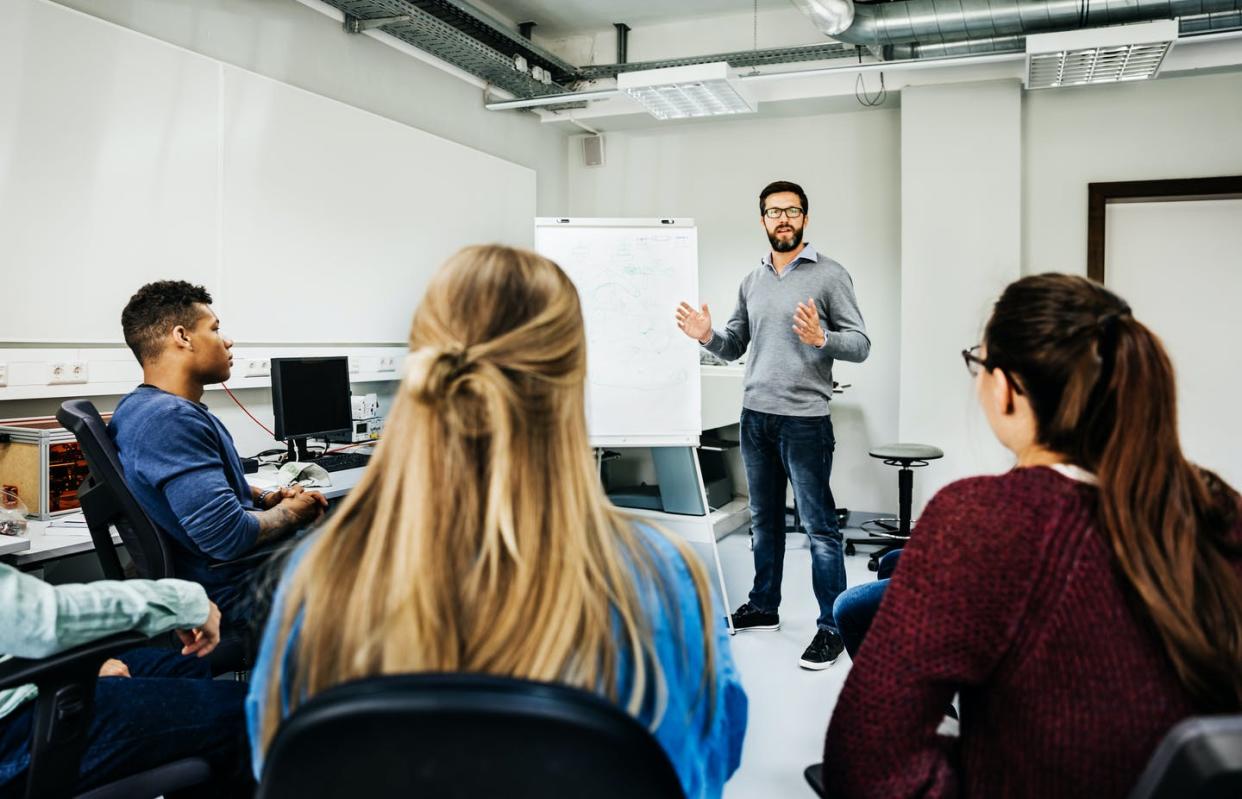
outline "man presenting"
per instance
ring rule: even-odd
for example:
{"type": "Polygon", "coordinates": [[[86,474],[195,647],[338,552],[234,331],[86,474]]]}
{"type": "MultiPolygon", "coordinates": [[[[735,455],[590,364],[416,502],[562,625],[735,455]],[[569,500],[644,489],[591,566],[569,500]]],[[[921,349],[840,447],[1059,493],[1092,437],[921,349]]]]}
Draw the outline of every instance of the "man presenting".
{"type": "Polygon", "coordinates": [[[798,662],[804,669],[823,669],[833,664],[844,648],[832,616],[833,602],[846,586],[841,540],[829,481],[835,442],[829,413],[833,359],[862,363],[871,349],[849,275],[839,263],[818,254],[803,238],[809,209],[806,194],[798,184],[777,180],[760,193],[761,220],[772,251],[741,283],[736,309],[723,330],[714,330],[706,303],[697,310],[683,301],[675,313],[679,328],[714,354],[730,362],[751,348],[745,375],[741,420],[741,451],[747,474],[756,575],[749,599],[732,616],[736,630],[777,630],[785,543],[786,483],[791,482],[802,522],[810,539],[813,586],[819,608],[818,631],[798,662]]]}
{"type": "Polygon", "coordinates": [[[222,612],[227,626],[247,623],[255,593],[249,572],[260,565],[220,565],[316,520],[328,504],[318,492],[305,492],[299,487],[260,492],[246,483],[240,459],[227,428],[200,402],[206,385],[225,382],[231,374],[231,341],[221,333],[219,320],[209,305],[213,300],[204,288],[181,281],[161,281],[143,286],[130,300],[122,314],[123,336],[143,368],[144,383],[120,401],[109,424],[129,485],[139,503],[173,543],[173,559],[176,577],[200,583],[222,612]]]}

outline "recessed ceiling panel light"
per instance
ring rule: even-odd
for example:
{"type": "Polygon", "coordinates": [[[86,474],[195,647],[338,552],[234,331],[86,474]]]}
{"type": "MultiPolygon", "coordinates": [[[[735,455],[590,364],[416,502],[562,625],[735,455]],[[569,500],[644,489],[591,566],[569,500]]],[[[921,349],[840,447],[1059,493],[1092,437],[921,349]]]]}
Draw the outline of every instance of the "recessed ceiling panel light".
{"type": "Polygon", "coordinates": [[[755,112],[757,104],[737,79],[732,69],[724,62],[704,64],[621,73],[618,77],[617,88],[626,93],[657,119],[662,120],[755,112]]]}

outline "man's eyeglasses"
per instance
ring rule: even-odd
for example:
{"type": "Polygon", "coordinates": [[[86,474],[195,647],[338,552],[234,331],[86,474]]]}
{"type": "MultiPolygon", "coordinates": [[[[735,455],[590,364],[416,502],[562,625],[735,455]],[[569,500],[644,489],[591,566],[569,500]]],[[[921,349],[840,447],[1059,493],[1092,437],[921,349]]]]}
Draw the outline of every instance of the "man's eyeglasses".
{"type": "Polygon", "coordinates": [[[1002,367],[997,366],[988,359],[979,357],[978,353],[981,349],[981,345],[976,345],[960,352],[970,376],[975,378],[983,370],[999,369],[1005,376],[1015,393],[1020,394],[1024,393],[1022,388],[1009,371],[1002,367]]]}
{"type": "Polygon", "coordinates": [[[798,219],[803,215],[804,209],[795,206],[786,208],[768,208],[764,210],[764,216],[770,219],[775,219],[779,218],[783,215],[789,219],[798,219]]]}

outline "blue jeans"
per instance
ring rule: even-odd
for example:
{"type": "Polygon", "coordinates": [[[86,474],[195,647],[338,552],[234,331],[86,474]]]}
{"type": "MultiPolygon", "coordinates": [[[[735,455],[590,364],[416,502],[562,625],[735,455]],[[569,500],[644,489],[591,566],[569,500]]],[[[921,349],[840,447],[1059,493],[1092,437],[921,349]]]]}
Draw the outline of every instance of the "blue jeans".
{"type": "MultiPolygon", "coordinates": [[[[175,649],[142,648],[116,656],[130,669],[131,678],[102,678],[98,681],[88,744],[81,761],[77,793],[187,756],[203,757],[210,762],[221,783],[201,789],[200,795],[235,796],[246,790],[246,739],[243,705],[247,685],[237,681],[212,680],[206,660],[183,656],[175,649]]],[[[33,716],[33,702],[0,719],[0,796],[19,796],[24,791],[33,716]]]]}
{"type": "Polygon", "coordinates": [[[896,550],[881,557],[876,580],[856,586],[845,591],[837,599],[834,606],[834,614],[839,632],[849,655],[853,659],[861,645],[889,584],[891,575],[897,564],[901,550],[896,550]]]}
{"type": "Polygon", "coordinates": [[[791,482],[802,525],[809,535],[812,570],[812,584],[820,610],[816,625],[823,630],[837,630],[832,611],[837,596],[846,588],[842,546],[835,506],[829,485],[835,441],[829,416],[797,417],[770,414],[743,409],[740,424],[741,451],[747,476],[755,568],[755,580],[748,600],[760,611],[776,613],[780,605],[785,546],[786,484],[791,482]]]}

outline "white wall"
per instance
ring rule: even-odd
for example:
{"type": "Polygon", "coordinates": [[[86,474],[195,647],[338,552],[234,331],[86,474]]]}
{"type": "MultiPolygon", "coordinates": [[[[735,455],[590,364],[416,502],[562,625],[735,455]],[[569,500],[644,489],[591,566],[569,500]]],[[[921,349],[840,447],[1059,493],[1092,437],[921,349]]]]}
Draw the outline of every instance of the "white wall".
{"type": "Polygon", "coordinates": [[[1015,80],[905,89],[902,98],[902,210],[900,439],[904,442],[928,444],[942,448],[946,455],[918,473],[915,482],[916,508],[947,482],[968,475],[1003,469],[1009,462],[975,407],[971,382],[959,352],[975,344],[991,303],[1004,286],[1019,276],[1020,230],[1021,87],[1015,80]]]}
{"type": "Polygon", "coordinates": [[[839,505],[865,511],[894,506],[895,476],[865,454],[870,447],[895,440],[897,431],[899,180],[899,116],[893,108],[790,118],[661,125],[641,130],[606,133],[606,165],[593,168],[582,167],[578,147],[570,146],[569,214],[575,216],[680,216],[696,218],[699,232],[701,298],[712,310],[714,324],[722,325],[733,310],[740,281],[769,249],[758,215],[758,192],[772,179],[799,181],[809,195],[808,242],[849,269],[873,345],[871,357],[862,365],[838,363],[836,380],[854,385],[832,408],[838,443],[832,486],[839,505]]]}
{"type": "MultiPolygon", "coordinates": [[[[365,36],[350,36],[333,19],[292,0],[129,0],[56,0],[59,4],[222,61],[389,118],[537,170],[537,214],[562,214],[566,205],[566,135],[527,113],[490,113],[483,108],[482,90],[408,55],[365,36]]],[[[223,393],[210,392],[206,400],[238,440],[239,450],[245,454],[273,444],[223,393]]],[[[60,400],[0,401],[0,418],[55,414],[60,400]]],[[[253,388],[237,394],[261,419],[270,420],[270,390],[253,388]]],[[[471,191],[488,191],[488,186],[468,186],[454,192],[451,200],[468,202],[471,191]]],[[[393,384],[381,383],[354,387],[379,392],[384,403],[393,384]]],[[[94,397],[100,409],[111,409],[118,397],[94,397]]]]}
{"type": "Polygon", "coordinates": [[[1242,174],[1242,72],[1169,78],[1121,85],[1060,89],[1025,93],[1023,101],[1023,272],[1029,274],[1050,271],[1086,274],[1087,203],[1089,182],[1206,177],[1242,174]]]}
{"type": "Polygon", "coordinates": [[[538,176],[537,213],[550,216],[563,212],[565,184],[565,134],[543,124],[532,114],[486,112],[482,90],[370,37],[346,34],[338,22],[293,0],[54,0],[61,4],[202,54],[348,104],[537,170],[538,176]]]}

